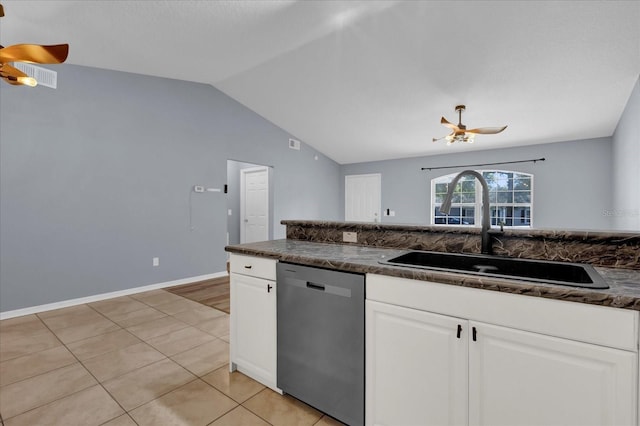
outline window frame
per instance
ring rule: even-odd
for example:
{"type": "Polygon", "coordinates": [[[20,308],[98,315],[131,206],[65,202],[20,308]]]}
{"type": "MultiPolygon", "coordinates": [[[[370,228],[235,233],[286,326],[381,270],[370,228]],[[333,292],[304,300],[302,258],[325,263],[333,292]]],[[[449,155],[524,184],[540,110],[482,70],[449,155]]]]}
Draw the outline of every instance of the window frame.
{"type": "MultiPolygon", "coordinates": [[[[452,226],[457,227],[477,228],[481,227],[482,197],[482,186],[478,184],[478,180],[474,177],[473,178],[475,193],[475,203],[452,203],[451,208],[474,208],[474,224],[467,224],[435,223],[436,217],[443,217],[435,215],[435,208],[442,204],[436,202],[436,184],[446,183],[450,183],[458,173],[452,173],[435,177],[430,182],[431,186],[430,209],[430,225],[440,227],[452,226]]],[[[530,184],[529,192],[530,196],[530,203],[517,203],[514,201],[507,203],[490,202],[490,209],[500,207],[510,207],[514,209],[518,207],[529,207],[529,225],[510,225],[504,224],[504,227],[511,229],[532,229],[534,221],[534,174],[530,173],[512,170],[480,169],[475,171],[485,176],[485,173],[497,173],[516,174],[520,177],[525,177],[529,178],[530,184]]],[[[511,192],[517,192],[512,187],[511,192]]],[[[511,179],[515,179],[514,175],[511,179]]],[[[459,181],[464,183],[464,180],[459,181]]]]}

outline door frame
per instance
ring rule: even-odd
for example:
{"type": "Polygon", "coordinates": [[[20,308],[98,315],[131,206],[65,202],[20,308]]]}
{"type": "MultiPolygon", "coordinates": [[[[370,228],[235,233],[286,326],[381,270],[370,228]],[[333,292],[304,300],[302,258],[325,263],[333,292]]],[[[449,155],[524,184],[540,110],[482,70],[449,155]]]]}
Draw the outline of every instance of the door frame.
{"type": "Polygon", "coordinates": [[[269,212],[270,204],[269,206],[270,193],[269,170],[269,166],[257,166],[241,169],[240,172],[240,241],[241,244],[245,243],[246,233],[245,228],[246,190],[246,183],[245,181],[247,172],[248,173],[260,171],[265,171],[267,184],[266,186],[267,196],[265,199],[266,204],[265,208],[266,222],[267,223],[266,230],[266,240],[270,239],[269,238],[271,226],[269,212]]]}

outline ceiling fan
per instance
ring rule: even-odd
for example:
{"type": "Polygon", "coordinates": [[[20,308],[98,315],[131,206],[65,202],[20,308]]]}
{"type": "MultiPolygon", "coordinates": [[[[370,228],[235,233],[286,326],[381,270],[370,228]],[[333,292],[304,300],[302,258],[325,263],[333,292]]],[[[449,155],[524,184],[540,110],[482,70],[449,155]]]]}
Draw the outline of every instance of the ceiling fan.
{"type": "MultiPolygon", "coordinates": [[[[34,87],[37,85],[37,80],[18,69],[8,64],[11,62],[19,62],[45,64],[56,64],[64,62],[68,56],[69,44],[49,45],[18,44],[13,46],[4,47],[0,45],[0,77],[6,82],[13,85],[24,85],[34,87]]],[[[0,17],[4,17],[4,10],[0,3],[0,17]]]]}
{"type": "Polygon", "coordinates": [[[452,130],[451,134],[438,138],[433,138],[433,142],[443,139],[447,139],[447,145],[451,145],[455,142],[462,142],[473,143],[476,134],[496,134],[501,132],[507,128],[507,126],[501,127],[490,127],[478,128],[467,130],[465,125],[462,124],[461,119],[461,113],[466,109],[465,105],[458,105],[454,108],[459,114],[459,121],[458,125],[451,123],[444,117],[441,118],[441,123],[452,130]]]}

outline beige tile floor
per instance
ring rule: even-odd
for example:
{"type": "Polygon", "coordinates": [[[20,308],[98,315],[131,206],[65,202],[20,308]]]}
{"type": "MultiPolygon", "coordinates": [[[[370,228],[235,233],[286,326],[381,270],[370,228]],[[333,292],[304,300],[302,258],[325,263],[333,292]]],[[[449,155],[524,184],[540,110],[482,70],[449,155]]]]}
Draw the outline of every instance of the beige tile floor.
{"type": "Polygon", "coordinates": [[[238,372],[229,373],[229,319],[227,314],[162,290],[148,292],[0,321],[0,424],[4,426],[31,425],[58,425],[73,426],[96,425],[122,426],[129,425],[296,425],[340,425],[336,421],[294,398],[280,395],[238,372]]]}

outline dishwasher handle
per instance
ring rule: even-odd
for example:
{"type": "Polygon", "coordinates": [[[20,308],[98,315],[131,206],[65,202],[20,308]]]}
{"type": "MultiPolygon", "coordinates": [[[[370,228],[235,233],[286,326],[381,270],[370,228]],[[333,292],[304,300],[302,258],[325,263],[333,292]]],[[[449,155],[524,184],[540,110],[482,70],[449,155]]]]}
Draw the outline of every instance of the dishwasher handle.
{"type": "Polygon", "coordinates": [[[306,287],[312,289],[321,291],[325,291],[325,285],[313,283],[314,282],[307,281],[306,283],[306,287]]]}

